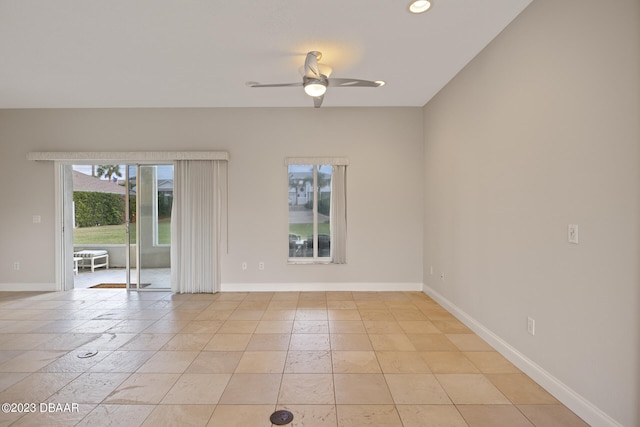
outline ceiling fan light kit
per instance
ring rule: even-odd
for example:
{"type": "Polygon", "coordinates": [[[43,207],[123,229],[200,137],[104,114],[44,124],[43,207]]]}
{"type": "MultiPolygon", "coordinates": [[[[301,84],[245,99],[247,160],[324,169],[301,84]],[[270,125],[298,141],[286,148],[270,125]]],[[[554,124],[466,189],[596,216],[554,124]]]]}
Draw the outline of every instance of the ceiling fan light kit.
{"type": "Polygon", "coordinates": [[[303,84],[304,90],[306,94],[312,97],[318,97],[324,95],[327,89],[328,79],[325,75],[321,74],[319,78],[315,78],[304,76],[303,79],[303,84]]]}
{"type": "Polygon", "coordinates": [[[343,78],[329,78],[332,68],[317,62],[322,57],[322,53],[318,51],[311,51],[307,53],[304,66],[301,70],[303,77],[302,82],[290,83],[261,84],[257,82],[246,82],[247,86],[254,88],[275,87],[286,87],[303,86],[305,93],[313,98],[315,108],[319,108],[322,104],[326,92],[328,87],[378,87],[382,86],[386,83],[381,80],[373,81],[357,79],[343,78]]]}

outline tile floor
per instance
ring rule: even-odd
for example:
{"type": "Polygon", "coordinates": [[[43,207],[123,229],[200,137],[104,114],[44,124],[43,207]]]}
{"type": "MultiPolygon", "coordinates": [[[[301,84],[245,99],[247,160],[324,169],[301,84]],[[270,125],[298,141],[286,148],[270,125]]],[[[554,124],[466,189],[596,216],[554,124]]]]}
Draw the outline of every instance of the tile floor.
{"type": "Polygon", "coordinates": [[[290,426],[324,427],[329,426],[493,426],[583,426],[587,425],[427,296],[417,292],[341,292],[227,293],[212,295],[177,295],[166,292],[129,292],[118,289],[80,289],[57,293],[0,293],[0,403],[37,403],[36,413],[0,413],[0,426],[110,426],[199,426],[250,427],[271,426],[269,415],[276,409],[289,409],[295,417],[290,426]],[[64,404],[77,404],[77,411],[39,412],[41,402],[64,411],[64,404]],[[99,351],[94,357],[78,358],[90,351],[99,351]]]}

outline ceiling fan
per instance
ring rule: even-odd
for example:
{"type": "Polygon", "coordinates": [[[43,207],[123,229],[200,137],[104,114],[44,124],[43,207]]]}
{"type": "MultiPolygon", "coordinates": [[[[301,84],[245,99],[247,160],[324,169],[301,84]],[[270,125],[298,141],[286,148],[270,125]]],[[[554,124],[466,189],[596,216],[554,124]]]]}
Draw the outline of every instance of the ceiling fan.
{"type": "Polygon", "coordinates": [[[374,81],[346,78],[329,78],[332,68],[318,62],[322,57],[322,53],[318,51],[311,51],[307,53],[304,66],[300,70],[303,75],[302,82],[289,83],[262,84],[255,82],[247,82],[247,86],[255,88],[276,87],[302,86],[306,94],[314,98],[314,107],[319,108],[322,104],[327,87],[378,87],[382,86],[386,83],[380,80],[374,81]]]}

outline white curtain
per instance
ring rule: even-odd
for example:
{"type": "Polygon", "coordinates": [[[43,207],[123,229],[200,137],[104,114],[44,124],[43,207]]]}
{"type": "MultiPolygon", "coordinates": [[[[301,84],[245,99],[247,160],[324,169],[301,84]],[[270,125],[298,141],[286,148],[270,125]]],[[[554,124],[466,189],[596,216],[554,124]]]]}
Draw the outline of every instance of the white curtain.
{"type": "Polygon", "coordinates": [[[174,194],[171,231],[171,281],[172,291],[180,293],[214,293],[220,291],[220,255],[222,236],[222,224],[226,217],[227,162],[220,160],[179,160],[174,163],[174,194]]]}
{"type": "Polygon", "coordinates": [[[332,262],[336,264],[342,264],[346,263],[346,235],[347,231],[346,208],[346,165],[333,165],[332,179],[330,219],[331,229],[331,250],[332,262]]]}

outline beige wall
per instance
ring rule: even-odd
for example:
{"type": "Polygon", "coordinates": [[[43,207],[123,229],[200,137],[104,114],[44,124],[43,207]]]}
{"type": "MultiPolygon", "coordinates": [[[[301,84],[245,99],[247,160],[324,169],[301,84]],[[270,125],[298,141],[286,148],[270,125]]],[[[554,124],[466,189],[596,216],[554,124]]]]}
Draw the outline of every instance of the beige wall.
{"type": "Polygon", "coordinates": [[[420,108],[300,109],[17,110],[0,110],[0,218],[0,285],[50,284],[55,282],[54,247],[54,170],[52,162],[28,162],[25,155],[32,151],[137,151],[160,150],[225,150],[229,152],[229,252],[222,259],[222,281],[225,288],[268,283],[383,283],[420,285],[422,281],[422,113],[420,108]],[[348,265],[288,266],[287,175],[284,160],[288,156],[347,156],[351,162],[348,171],[348,265]],[[42,215],[42,224],[32,224],[32,215],[42,215]],[[21,261],[21,271],[13,271],[13,261],[21,261]],[[265,271],[257,271],[259,261],[265,262],[265,271]],[[245,272],[240,267],[245,260],[250,267],[245,272]]]}
{"type": "MultiPolygon", "coordinates": [[[[432,293],[439,296],[624,426],[640,426],[640,367],[639,180],[640,9],[638,0],[620,0],[604,3],[593,0],[536,0],[496,39],[425,107],[425,233],[424,280],[432,293]],[[567,243],[567,224],[579,224],[579,246],[567,243]],[[527,334],[527,315],[536,319],[536,336],[527,334]]],[[[596,426],[608,418],[596,416],[590,420],[596,426]]]]}

